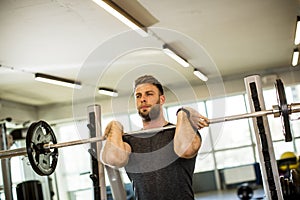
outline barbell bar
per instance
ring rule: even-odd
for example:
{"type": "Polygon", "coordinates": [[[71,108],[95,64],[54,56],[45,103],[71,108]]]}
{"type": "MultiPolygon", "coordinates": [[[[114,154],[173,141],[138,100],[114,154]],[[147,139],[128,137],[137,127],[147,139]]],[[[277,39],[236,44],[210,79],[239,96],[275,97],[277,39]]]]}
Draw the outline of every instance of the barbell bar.
{"type": "MultiPolygon", "coordinates": [[[[246,113],[242,114],[228,116],[226,117],[222,117],[211,119],[209,120],[209,124],[213,124],[231,121],[249,118],[251,118],[269,115],[274,115],[274,117],[279,117],[281,112],[278,106],[276,104],[272,109],[250,113],[246,113]]],[[[84,144],[98,142],[103,141],[107,138],[104,136],[100,137],[96,137],[80,140],[65,142],[54,144],[44,144],[43,147],[45,149],[49,149],[66,147],[71,146],[84,144]]],[[[155,133],[162,131],[176,128],[176,126],[174,125],[168,125],[170,126],[156,128],[140,130],[134,131],[127,133],[124,134],[124,136],[128,135],[132,135],[132,136],[140,134],[155,133]]],[[[300,103],[293,103],[288,105],[290,115],[292,113],[300,112],[300,103]]]]}
{"type": "MultiPolygon", "coordinates": [[[[259,111],[251,113],[247,113],[222,117],[211,119],[209,119],[209,124],[213,124],[231,121],[249,118],[251,118],[269,115],[274,115],[274,117],[279,117],[280,115],[280,110],[277,106],[273,106],[273,109],[266,110],[262,111],[259,111]]],[[[45,144],[43,145],[44,149],[49,149],[66,147],[71,146],[84,144],[98,142],[103,141],[107,138],[104,136],[100,137],[96,137],[85,139],[66,142],[59,143],[55,144],[45,144]]],[[[162,131],[176,128],[176,126],[174,125],[168,125],[170,126],[156,128],[139,130],[123,134],[126,138],[126,135],[130,135],[132,136],[140,134],[155,133],[162,131]]],[[[289,113],[292,114],[290,113],[300,112],[300,103],[295,103],[288,105],[289,109],[289,113]]]]}
{"type": "MultiPolygon", "coordinates": [[[[277,105],[272,107],[274,108],[272,109],[266,110],[249,113],[234,115],[222,117],[217,118],[209,119],[209,124],[212,124],[225,122],[243,119],[270,115],[274,114],[274,117],[279,117],[280,115],[280,107],[279,109],[277,105]]],[[[101,137],[96,137],[85,139],[71,141],[58,143],[54,144],[55,143],[45,143],[42,148],[46,150],[66,147],[85,144],[90,143],[98,142],[106,140],[106,139],[105,135],[101,137]]],[[[19,148],[17,149],[16,149],[0,151],[0,159],[10,158],[11,157],[25,155],[27,154],[26,148],[19,148]]],[[[170,129],[176,128],[175,124],[169,126],[163,127],[150,129],[140,130],[134,131],[127,133],[124,134],[124,136],[128,135],[143,134],[158,132],[170,129]]],[[[300,103],[293,103],[288,105],[290,115],[292,113],[300,112],[300,103]]]]}
{"type": "MultiPolygon", "coordinates": [[[[274,115],[274,117],[279,117],[281,112],[279,107],[275,104],[272,109],[254,112],[252,113],[247,113],[216,118],[213,119],[209,119],[209,124],[213,124],[231,121],[249,118],[251,118],[269,115],[274,115]]],[[[42,146],[46,149],[60,148],[65,147],[84,144],[98,142],[103,141],[107,138],[104,136],[100,137],[96,137],[80,140],[65,142],[54,144],[45,144],[42,146]]],[[[128,135],[132,135],[133,136],[139,134],[155,133],[162,131],[176,128],[176,126],[174,125],[168,125],[170,126],[156,128],[140,130],[134,131],[127,133],[124,134],[124,136],[128,135]]],[[[289,114],[297,112],[300,112],[300,103],[293,103],[288,105],[289,110],[289,114]]]]}

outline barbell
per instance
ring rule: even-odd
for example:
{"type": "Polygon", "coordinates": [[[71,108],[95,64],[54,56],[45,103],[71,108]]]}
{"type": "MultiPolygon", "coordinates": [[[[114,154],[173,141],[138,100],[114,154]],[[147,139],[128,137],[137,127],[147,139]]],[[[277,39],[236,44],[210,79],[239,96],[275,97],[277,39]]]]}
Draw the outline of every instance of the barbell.
{"type": "MultiPolygon", "coordinates": [[[[9,150],[0,151],[0,159],[10,158],[16,156],[27,155],[30,163],[34,171],[41,176],[51,175],[55,170],[58,159],[58,148],[97,142],[103,141],[107,138],[104,136],[72,141],[57,143],[55,135],[50,125],[44,121],[39,121],[31,124],[27,132],[26,139],[26,147],[9,150]]],[[[211,124],[236,120],[242,119],[259,117],[273,114],[276,117],[281,117],[284,130],[285,140],[290,141],[292,140],[289,120],[289,115],[292,113],[300,112],[300,103],[287,104],[284,88],[282,81],[278,79],[275,84],[277,95],[277,99],[278,105],[274,105],[272,109],[259,111],[255,112],[210,119],[209,122],[211,124]]],[[[176,128],[175,124],[165,127],[143,130],[134,131],[129,133],[125,133],[122,137],[126,137],[135,135],[153,133],[176,128]]]]}

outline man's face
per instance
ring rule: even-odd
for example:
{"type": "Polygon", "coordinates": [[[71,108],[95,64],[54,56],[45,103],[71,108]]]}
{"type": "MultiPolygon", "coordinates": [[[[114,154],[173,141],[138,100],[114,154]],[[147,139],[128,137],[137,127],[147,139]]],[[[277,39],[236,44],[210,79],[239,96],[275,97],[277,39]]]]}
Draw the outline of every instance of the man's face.
{"type": "Polygon", "coordinates": [[[166,101],[164,95],[160,95],[160,93],[158,89],[155,85],[148,83],[144,83],[146,84],[141,84],[137,86],[135,92],[136,106],[139,114],[142,118],[142,119],[146,121],[150,121],[156,119],[157,119],[160,114],[162,108],[162,104],[166,101]]]}

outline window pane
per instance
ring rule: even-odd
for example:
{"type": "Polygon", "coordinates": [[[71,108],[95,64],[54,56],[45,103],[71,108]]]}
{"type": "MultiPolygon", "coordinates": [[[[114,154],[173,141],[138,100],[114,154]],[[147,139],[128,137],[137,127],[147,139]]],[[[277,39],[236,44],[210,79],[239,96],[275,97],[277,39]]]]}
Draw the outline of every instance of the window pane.
{"type": "Polygon", "coordinates": [[[254,158],[253,151],[251,147],[247,147],[243,148],[235,149],[231,150],[221,151],[215,153],[217,165],[218,170],[219,169],[228,167],[241,166],[239,165],[253,164],[254,162],[254,158]]]}
{"type": "Polygon", "coordinates": [[[167,110],[167,115],[170,123],[176,124],[177,122],[177,118],[176,113],[179,108],[183,106],[177,105],[179,106],[173,106],[169,107],[165,110],[167,110]]]}
{"type": "Polygon", "coordinates": [[[205,171],[209,171],[214,169],[214,165],[213,154],[211,153],[202,153],[198,154],[196,161],[195,169],[194,173],[202,172],[205,171]]]}
{"type": "Polygon", "coordinates": [[[123,126],[124,130],[124,132],[128,132],[132,129],[130,129],[130,125],[129,118],[127,114],[118,114],[120,115],[108,116],[104,116],[102,119],[102,131],[104,131],[109,122],[111,122],[113,120],[119,121],[123,126]]]}
{"type": "MultiPolygon", "coordinates": [[[[57,168],[62,177],[62,181],[60,184],[64,185],[63,188],[66,188],[67,191],[78,190],[78,189],[91,187],[91,181],[89,177],[89,172],[91,171],[90,162],[90,155],[88,152],[89,145],[78,145],[60,149],[60,160],[57,168]]],[[[77,123],[77,127],[73,124],[67,124],[60,126],[56,127],[57,131],[57,135],[58,141],[67,141],[78,140],[89,137],[89,133],[88,129],[84,127],[80,127],[81,123],[77,123]],[[81,134],[77,134],[77,130],[82,132],[79,133],[81,134]]],[[[82,122],[82,124],[86,126],[86,122],[82,122]]]]}
{"type": "Polygon", "coordinates": [[[293,143],[291,142],[287,142],[281,141],[279,142],[273,142],[274,154],[275,152],[275,158],[276,160],[280,159],[281,155],[285,152],[289,151],[294,152],[294,150],[293,143]]]}
{"type": "Polygon", "coordinates": [[[105,129],[109,122],[110,122],[114,119],[113,118],[112,116],[106,116],[102,117],[101,126],[102,124],[102,131],[104,134],[105,129]]]}
{"type": "Polygon", "coordinates": [[[278,105],[277,98],[276,90],[275,89],[271,89],[269,90],[263,90],[263,95],[265,103],[266,110],[267,109],[272,109],[273,104],[274,105],[278,105]]]}
{"type": "Polygon", "coordinates": [[[201,135],[202,141],[201,147],[199,151],[201,153],[207,153],[212,151],[213,150],[213,146],[211,140],[210,133],[208,128],[204,128],[199,131],[200,135],[201,135]]]}
{"type": "MultiPolygon", "coordinates": [[[[213,140],[213,144],[215,147],[215,149],[221,149],[226,148],[237,147],[252,144],[250,133],[250,129],[248,119],[244,119],[240,120],[236,120],[224,123],[210,124],[211,133],[213,140]]],[[[246,113],[245,101],[243,95],[236,96],[226,97],[225,102],[226,109],[225,110],[225,114],[216,117],[223,117],[240,114],[246,113]]],[[[208,114],[209,116],[213,116],[212,111],[213,113],[212,102],[210,101],[207,102],[208,114]]],[[[220,102],[225,101],[220,99],[220,102]]],[[[221,114],[223,113],[218,113],[221,114]]]]}
{"type": "MultiPolygon", "coordinates": [[[[293,143],[289,142],[279,141],[281,142],[275,142],[271,143],[273,144],[274,153],[275,157],[276,160],[280,159],[281,156],[284,152],[288,151],[290,151],[294,152],[294,150],[293,143]]],[[[257,160],[257,162],[260,162],[260,160],[258,152],[258,148],[256,145],[255,149],[255,153],[257,160]]]]}
{"type": "MultiPolygon", "coordinates": [[[[275,119],[273,115],[268,115],[268,119],[272,138],[272,140],[277,140],[284,139],[283,129],[282,125],[281,118],[276,118],[275,119]]],[[[272,105],[278,105],[279,103],[277,99],[276,89],[272,89],[270,90],[265,90],[263,94],[264,94],[265,103],[266,105],[266,109],[272,109],[272,105]]],[[[295,92],[298,90],[292,89],[295,87],[285,87],[285,91],[288,104],[294,101],[293,99],[298,99],[297,95],[295,92]]],[[[300,123],[296,121],[292,121],[294,122],[290,122],[292,134],[296,135],[300,135],[299,132],[300,123]]],[[[294,114],[290,116],[291,120],[293,118],[297,118],[297,114],[294,114]]]]}
{"type": "Polygon", "coordinates": [[[143,127],[141,118],[140,117],[138,113],[133,113],[135,114],[130,114],[130,119],[131,129],[132,131],[139,130],[143,127]]]}
{"type": "MultiPolygon", "coordinates": [[[[282,128],[281,118],[274,118],[274,116],[273,115],[269,115],[267,116],[268,120],[270,129],[270,133],[272,138],[272,140],[277,140],[284,139],[282,128]]],[[[275,89],[270,89],[272,90],[267,90],[263,91],[264,98],[265,104],[266,109],[272,109],[273,104],[274,105],[278,105],[276,91],[275,89]]]]}
{"type": "Polygon", "coordinates": [[[300,85],[296,85],[291,87],[292,98],[292,102],[300,102],[300,85]]]}
{"type": "Polygon", "coordinates": [[[206,113],[205,106],[204,102],[200,102],[198,103],[188,104],[173,106],[167,107],[167,109],[166,110],[169,122],[174,123],[172,124],[176,124],[177,120],[177,118],[176,113],[179,108],[184,107],[190,107],[196,110],[201,114],[205,116],[207,115],[206,113]]]}
{"type": "MultiPolygon", "coordinates": [[[[300,135],[300,120],[296,120],[298,121],[290,121],[291,127],[292,132],[294,137],[299,137],[300,135]]],[[[291,117],[290,115],[290,119],[296,119],[295,115],[293,114],[291,117]]],[[[297,118],[298,118],[300,117],[298,114],[297,118]]]]}
{"type": "MultiPolygon", "coordinates": [[[[292,99],[290,102],[288,99],[288,103],[291,103],[300,102],[300,85],[295,86],[291,87],[290,87],[292,95],[292,99]]],[[[292,123],[291,124],[292,130],[294,137],[299,137],[300,135],[300,120],[294,120],[290,122],[292,123]]],[[[300,113],[292,113],[294,114],[290,115],[290,119],[300,119],[300,113]]]]}
{"type": "Polygon", "coordinates": [[[300,154],[300,139],[298,138],[299,139],[295,139],[296,151],[297,154],[300,154]]]}

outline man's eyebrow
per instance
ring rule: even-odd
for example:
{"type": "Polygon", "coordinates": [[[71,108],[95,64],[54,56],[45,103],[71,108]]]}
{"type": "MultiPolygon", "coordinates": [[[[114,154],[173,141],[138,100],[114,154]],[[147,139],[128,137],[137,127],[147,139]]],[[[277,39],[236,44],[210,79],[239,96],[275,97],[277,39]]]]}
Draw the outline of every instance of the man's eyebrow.
{"type": "Polygon", "coordinates": [[[147,90],[146,93],[149,92],[156,92],[153,90],[147,90]]]}
{"type": "MultiPolygon", "coordinates": [[[[146,90],[145,93],[152,92],[156,92],[153,90],[146,90]]],[[[136,94],[141,94],[143,92],[136,92],[136,94]]]]}

